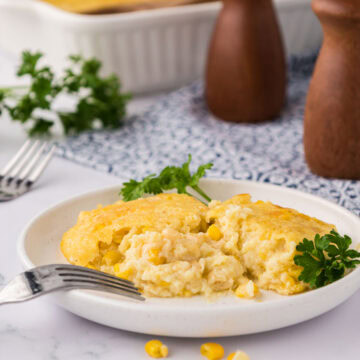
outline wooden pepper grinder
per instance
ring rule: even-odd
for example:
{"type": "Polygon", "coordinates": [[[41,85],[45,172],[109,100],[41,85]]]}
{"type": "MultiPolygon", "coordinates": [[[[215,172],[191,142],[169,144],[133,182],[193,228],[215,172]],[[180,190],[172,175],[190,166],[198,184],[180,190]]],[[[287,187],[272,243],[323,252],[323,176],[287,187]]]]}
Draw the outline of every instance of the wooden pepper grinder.
{"type": "Polygon", "coordinates": [[[324,32],[324,42],[315,68],[308,95],[305,115],[304,130],[304,142],[306,159],[310,168],[314,173],[326,177],[354,179],[360,179],[360,1],[348,0],[313,0],[313,9],[321,21],[324,32]]]}
{"type": "Polygon", "coordinates": [[[234,122],[258,122],[268,120],[278,115],[281,111],[285,102],[286,80],[286,64],[283,43],[272,0],[223,0],[223,8],[219,16],[209,51],[206,79],[206,97],[209,108],[216,116],[224,120],[234,122]]]}

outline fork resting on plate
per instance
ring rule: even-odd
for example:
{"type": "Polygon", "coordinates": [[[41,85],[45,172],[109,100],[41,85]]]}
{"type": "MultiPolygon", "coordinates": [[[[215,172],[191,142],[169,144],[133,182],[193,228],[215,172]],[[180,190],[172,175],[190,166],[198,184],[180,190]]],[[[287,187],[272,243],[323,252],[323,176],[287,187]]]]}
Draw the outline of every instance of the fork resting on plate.
{"type": "Polygon", "coordinates": [[[101,272],[87,268],[78,266],[62,264],[40,266],[24,272],[16,276],[10,283],[0,290],[0,304],[20,302],[26,301],[51,292],[59,290],[80,289],[87,289],[113,293],[141,301],[145,300],[132,282],[101,272]]]}

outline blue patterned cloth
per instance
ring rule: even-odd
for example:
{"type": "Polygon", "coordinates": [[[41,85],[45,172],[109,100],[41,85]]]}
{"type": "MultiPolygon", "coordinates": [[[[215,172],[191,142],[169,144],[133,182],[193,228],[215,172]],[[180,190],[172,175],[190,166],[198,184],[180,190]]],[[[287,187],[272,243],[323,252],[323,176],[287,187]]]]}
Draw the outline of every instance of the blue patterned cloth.
{"type": "Polygon", "coordinates": [[[294,188],[326,198],[347,208],[360,215],[360,181],[332,180],[321,178],[312,174],[305,163],[302,140],[303,132],[303,118],[305,99],[309,81],[316,56],[313,57],[291,59],[289,67],[289,84],[287,106],[280,117],[274,121],[254,125],[232,124],[217,120],[209,114],[204,101],[203,82],[197,82],[166,96],[142,115],[128,120],[124,127],[116,131],[106,131],[87,133],[74,137],[70,137],[60,144],[58,154],[62,157],[103,172],[110,173],[124,179],[134,178],[140,179],[151,173],[156,173],[169,164],[177,165],[185,162],[188,154],[192,153],[194,166],[212,161],[215,167],[208,173],[208,177],[217,177],[259,181],[294,188]]]}

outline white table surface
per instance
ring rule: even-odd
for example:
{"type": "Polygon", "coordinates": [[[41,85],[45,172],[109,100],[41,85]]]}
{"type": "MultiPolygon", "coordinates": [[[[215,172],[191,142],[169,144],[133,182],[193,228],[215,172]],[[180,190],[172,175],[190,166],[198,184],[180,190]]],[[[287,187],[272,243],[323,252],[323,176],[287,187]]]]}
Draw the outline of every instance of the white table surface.
{"type": "MultiPolygon", "coordinates": [[[[67,359],[86,360],[98,359],[107,360],[135,360],[148,359],[143,349],[145,344],[152,336],[141,335],[104,327],[75,316],[48,302],[46,297],[26,303],[0,307],[0,360],[8,359],[17,360],[63,360],[67,359]]],[[[360,331],[360,291],[348,301],[331,312],[310,321],[284,329],[261,334],[212,340],[220,343],[225,347],[226,353],[239,349],[246,351],[253,360],[295,360],[312,359],[343,360],[360,358],[358,347],[360,331]]],[[[106,186],[120,184],[120,179],[85,168],[56,157],[34,189],[28,194],[12,202],[0,204],[1,249],[0,254],[0,287],[22,270],[16,254],[16,244],[20,233],[28,221],[35,215],[46,208],[66,198],[106,186]]],[[[24,141],[25,135],[20,126],[3,117],[0,120],[0,168],[24,141]]],[[[194,360],[202,358],[198,350],[205,339],[188,339],[162,338],[163,342],[169,346],[171,359],[194,360]]],[[[0,85],[14,83],[13,73],[14,69],[12,60],[3,56],[0,59],[0,85]]],[[[131,105],[131,112],[139,112],[148,104],[156,100],[152,97],[135,100],[131,105]]]]}

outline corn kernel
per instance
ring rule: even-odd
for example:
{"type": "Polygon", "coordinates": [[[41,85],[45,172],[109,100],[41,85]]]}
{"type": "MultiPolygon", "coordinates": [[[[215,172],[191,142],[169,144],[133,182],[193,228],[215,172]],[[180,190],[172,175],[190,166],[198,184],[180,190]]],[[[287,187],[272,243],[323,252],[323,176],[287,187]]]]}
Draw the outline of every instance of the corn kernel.
{"type": "Polygon", "coordinates": [[[162,287],[167,287],[171,284],[165,281],[160,281],[159,285],[162,287]]]}
{"type": "Polygon", "coordinates": [[[227,360],[250,360],[249,356],[244,352],[242,351],[237,351],[233,353],[232,353],[228,356],[227,360]]]}
{"type": "Polygon", "coordinates": [[[117,244],[120,244],[123,238],[123,236],[118,236],[114,235],[112,239],[113,242],[117,244]]]}
{"type": "Polygon", "coordinates": [[[268,252],[265,250],[261,250],[261,248],[258,252],[258,256],[263,260],[266,260],[268,255],[268,252]]]}
{"type": "Polygon", "coordinates": [[[155,265],[159,265],[164,264],[166,260],[165,257],[159,256],[160,250],[158,249],[150,249],[148,253],[149,258],[148,258],[150,262],[151,262],[155,265]]]}
{"type": "Polygon", "coordinates": [[[289,270],[289,275],[295,279],[299,279],[298,278],[300,275],[302,271],[302,268],[300,267],[295,267],[289,270]]]}
{"type": "Polygon", "coordinates": [[[187,290],[185,290],[184,293],[184,297],[192,297],[193,293],[191,291],[187,290]]]}
{"type": "Polygon", "coordinates": [[[118,251],[114,250],[109,250],[111,251],[106,252],[103,257],[102,259],[102,263],[109,266],[118,263],[121,259],[121,255],[118,251]]]}
{"type": "Polygon", "coordinates": [[[217,241],[221,239],[222,238],[222,234],[220,230],[217,226],[213,224],[208,229],[207,233],[209,237],[213,240],[217,241]]]}
{"type": "Polygon", "coordinates": [[[120,272],[120,263],[118,263],[114,265],[113,268],[114,272],[116,273],[120,272]]]}
{"type": "Polygon", "coordinates": [[[129,279],[133,272],[132,268],[128,268],[128,269],[124,271],[120,271],[120,264],[118,263],[116,264],[115,264],[113,268],[116,276],[123,279],[128,280],[130,280],[129,279]]]}
{"type": "Polygon", "coordinates": [[[201,354],[201,355],[205,356],[208,360],[219,360],[223,358],[224,354],[224,349],[220,344],[214,343],[206,343],[202,345],[200,350],[201,354]]]}
{"type": "Polygon", "coordinates": [[[118,244],[120,244],[122,241],[125,235],[127,235],[129,233],[130,229],[126,228],[122,228],[121,230],[115,232],[113,235],[112,241],[118,244]]]}
{"type": "Polygon", "coordinates": [[[98,224],[94,226],[94,230],[98,231],[99,230],[103,229],[106,225],[107,224],[98,224]]]}
{"type": "Polygon", "coordinates": [[[145,350],[148,355],[153,358],[163,358],[167,357],[168,353],[168,349],[166,345],[163,345],[161,341],[157,340],[152,340],[148,342],[147,342],[145,346],[145,350]]]}
{"type": "Polygon", "coordinates": [[[296,285],[296,282],[294,278],[290,276],[288,276],[287,279],[287,285],[294,286],[296,285]]]}
{"type": "Polygon", "coordinates": [[[255,298],[259,293],[259,289],[257,285],[252,281],[251,280],[244,284],[239,285],[235,292],[235,295],[241,298],[249,298],[247,299],[255,298]]]}
{"type": "Polygon", "coordinates": [[[86,267],[93,270],[97,270],[94,265],[88,264],[86,267]]]}

